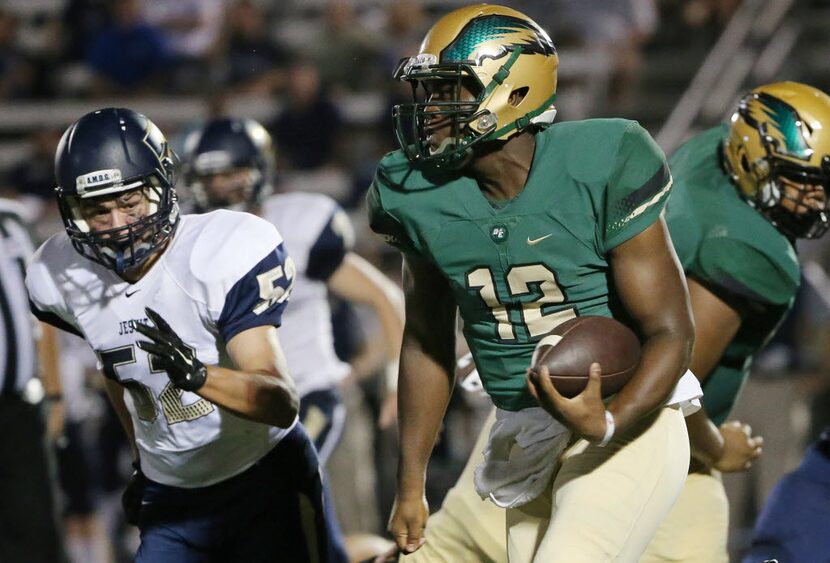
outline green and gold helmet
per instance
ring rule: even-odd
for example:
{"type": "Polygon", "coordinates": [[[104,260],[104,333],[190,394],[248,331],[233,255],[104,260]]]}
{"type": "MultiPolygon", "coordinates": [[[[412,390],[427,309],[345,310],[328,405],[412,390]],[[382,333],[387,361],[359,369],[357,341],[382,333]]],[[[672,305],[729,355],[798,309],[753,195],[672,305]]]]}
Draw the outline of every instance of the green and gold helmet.
{"type": "Polygon", "coordinates": [[[395,78],[412,84],[414,103],[396,105],[393,111],[399,143],[409,159],[444,166],[459,165],[475,144],[487,141],[504,140],[532,126],[542,127],[553,122],[556,111],[554,103],[557,81],[558,56],[549,35],[532,20],[516,10],[495,5],[479,4],[456,10],[442,17],[428,32],[417,55],[402,59],[395,73],[395,78]],[[452,126],[450,137],[438,147],[431,147],[427,141],[429,123],[437,120],[449,120],[452,126]],[[454,100],[429,101],[432,81],[454,82],[454,100]],[[473,99],[461,99],[462,86],[472,94],[473,99]]]}
{"type": "Polygon", "coordinates": [[[830,187],[830,97],[816,88],[796,82],[779,82],[758,87],[742,98],[736,111],[731,118],[730,132],[724,143],[724,162],[728,173],[744,198],[757,208],[786,235],[795,238],[817,238],[828,230],[827,194],[830,187]],[[797,198],[788,195],[781,182],[782,178],[802,186],[820,186],[824,192],[824,208],[797,214],[782,207],[782,201],[788,199],[798,205],[806,194],[806,190],[798,190],[801,195],[797,198]]]}

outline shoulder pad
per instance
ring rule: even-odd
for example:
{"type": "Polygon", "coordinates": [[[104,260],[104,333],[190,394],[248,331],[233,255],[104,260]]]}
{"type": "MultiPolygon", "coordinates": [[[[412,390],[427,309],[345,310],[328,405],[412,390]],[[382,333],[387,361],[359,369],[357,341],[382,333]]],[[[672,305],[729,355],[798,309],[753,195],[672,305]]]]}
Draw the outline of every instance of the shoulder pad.
{"type": "MultiPolygon", "coordinates": [[[[699,251],[698,260],[701,272],[707,280],[733,293],[753,301],[777,305],[787,304],[794,296],[800,284],[800,270],[798,259],[792,246],[787,239],[776,231],[775,236],[757,236],[757,233],[745,232],[738,237],[726,232],[708,234],[703,240],[699,251]]],[[[775,228],[769,224],[770,230],[775,228]]]]}
{"type": "Polygon", "coordinates": [[[57,314],[65,322],[73,322],[70,315],[64,295],[59,287],[59,280],[68,270],[77,268],[92,263],[82,257],[72,248],[70,240],[64,232],[59,232],[48,239],[37,249],[27,265],[25,283],[31,304],[40,312],[57,314]]]}
{"type": "Polygon", "coordinates": [[[218,210],[199,216],[186,216],[200,221],[187,239],[180,242],[193,245],[189,260],[190,270],[199,281],[208,284],[215,282],[232,283],[244,275],[284,241],[274,225],[252,214],[225,210],[218,210]]]}
{"type": "MultiPolygon", "coordinates": [[[[577,121],[557,123],[538,135],[557,140],[555,151],[567,151],[567,156],[564,160],[569,176],[578,181],[589,183],[606,181],[612,170],[618,146],[628,127],[634,122],[622,119],[589,119],[577,121]]],[[[537,141],[548,142],[543,137],[537,141]]]]}

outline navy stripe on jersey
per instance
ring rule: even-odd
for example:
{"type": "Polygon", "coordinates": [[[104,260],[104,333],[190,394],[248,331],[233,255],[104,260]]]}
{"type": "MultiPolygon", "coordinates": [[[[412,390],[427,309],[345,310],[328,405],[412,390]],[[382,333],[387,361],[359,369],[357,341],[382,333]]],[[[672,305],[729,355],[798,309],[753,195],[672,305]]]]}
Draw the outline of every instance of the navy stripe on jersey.
{"type": "Polygon", "coordinates": [[[339,208],[330,218],[309,252],[306,274],[308,278],[325,282],[341,264],[348,250],[342,229],[337,228],[334,224],[340,212],[339,208]]]}
{"type": "Polygon", "coordinates": [[[62,330],[78,336],[84,338],[83,334],[75,327],[54,313],[41,311],[30,299],[29,301],[30,309],[34,316],[39,320],[62,330]]]}
{"type": "Polygon", "coordinates": [[[293,262],[287,254],[282,243],[280,244],[238,281],[234,285],[225,297],[225,303],[217,324],[221,335],[225,342],[229,342],[232,337],[245,330],[259,326],[280,326],[282,317],[295,277],[295,268],[293,262]]]}

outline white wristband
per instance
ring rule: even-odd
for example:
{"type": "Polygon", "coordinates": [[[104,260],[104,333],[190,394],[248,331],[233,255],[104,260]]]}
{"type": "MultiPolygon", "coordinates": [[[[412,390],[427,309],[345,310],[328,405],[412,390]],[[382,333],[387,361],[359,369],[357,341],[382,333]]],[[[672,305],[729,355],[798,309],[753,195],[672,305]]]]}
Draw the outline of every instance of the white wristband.
{"type": "Polygon", "coordinates": [[[596,445],[599,447],[604,447],[610,442],[614,435],[615,431],[615,420],[612,413],[605,409],[605,414],[606,428],[605,433],[601,441],[596,445]]]}
{"type": "Polygon", "coordinates": [[[396,391],[398,386],[398,380],[399,360],[394,360],[387,363],[384,369],[384,374],[385,390],[387,393],[396,391]]]}

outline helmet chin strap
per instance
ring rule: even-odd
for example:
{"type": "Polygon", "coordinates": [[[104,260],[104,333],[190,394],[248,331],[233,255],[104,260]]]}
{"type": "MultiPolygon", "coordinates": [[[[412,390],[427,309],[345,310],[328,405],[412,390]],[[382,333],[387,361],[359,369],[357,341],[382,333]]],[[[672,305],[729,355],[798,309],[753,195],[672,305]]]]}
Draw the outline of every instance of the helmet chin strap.
{"type": "Polygon", "coordinates": [[[452,169],[458,168],[465,163],[472,153],[472,147],[467,147],[461,150],[455,150],[460,144],[460,139],[453,137],[448,137],[441,141],[440,145],[434,149],[430,148],[430,156],[437,156],[436,166],[452,169]],[[445,155],[441,156],[445,151],[449,151],[445,155]]]}
{"type": "MultiPolygon", "coordinates": [[[[453,149],[460,144],[461,139],[454,137],[447,137],[442,140],[439,146],[434,149],[430,147],[429,151],[431,156],[441,154],[448,149],[453,148],[453,149]]],[[[462,152],[462,157],[469,153],[470,149],[466,149],[466,150],[462,152]]]]}
{"type": "Polygon", "coordinates": [[[116,273],[121,274],[126,270],[126,266],[124,258],[124,254],[121,250],[115,253],[115,269],[116,273]]]}

